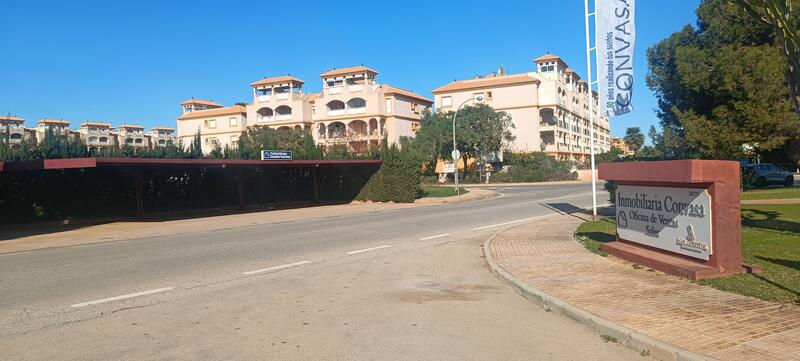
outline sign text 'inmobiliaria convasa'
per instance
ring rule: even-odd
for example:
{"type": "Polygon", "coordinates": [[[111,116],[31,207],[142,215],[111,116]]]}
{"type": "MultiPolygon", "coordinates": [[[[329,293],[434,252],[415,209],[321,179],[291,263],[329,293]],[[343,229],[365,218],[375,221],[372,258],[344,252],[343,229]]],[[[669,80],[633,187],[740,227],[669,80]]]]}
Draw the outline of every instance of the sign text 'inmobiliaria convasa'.
{"type": "Polygon", "coordinates": [[[616,209],[617,233],[621,239],[701,259],[707,260],[712,253],[711,200],[707,190],[700,188],[685,188],[618,185],[616,192],[616,209]]]}
{"type": "Polygon", "coordinates": [[[633,65],[633,55],[635,44],[635,0],[596,0],[596,52],[597,56],[599,101],[602,114],[609,115],[621,115],[633,111],[632,98],[634,78],[633,65]]]}

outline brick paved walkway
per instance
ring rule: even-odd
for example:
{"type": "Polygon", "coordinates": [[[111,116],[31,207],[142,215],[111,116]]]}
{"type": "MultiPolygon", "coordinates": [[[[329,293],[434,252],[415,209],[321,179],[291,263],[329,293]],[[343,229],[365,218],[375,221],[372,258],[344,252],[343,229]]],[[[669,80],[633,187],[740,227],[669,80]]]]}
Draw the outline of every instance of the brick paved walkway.
{"type": "Polygon", "coordinates": [[[793,305],[781,305],[701,286],[682,279],[642,269],[636,270],[629,264],[618,259],[602,257],[589,252],[573,238],[572,234],[583,220],[571,215],[564,215],[512,228],[498,235],[490,244],[491,254],[500,266],[532,287],[605,319],[629,328],[680,348],[722,360],[800,360],[800,307],[793,305]]]}

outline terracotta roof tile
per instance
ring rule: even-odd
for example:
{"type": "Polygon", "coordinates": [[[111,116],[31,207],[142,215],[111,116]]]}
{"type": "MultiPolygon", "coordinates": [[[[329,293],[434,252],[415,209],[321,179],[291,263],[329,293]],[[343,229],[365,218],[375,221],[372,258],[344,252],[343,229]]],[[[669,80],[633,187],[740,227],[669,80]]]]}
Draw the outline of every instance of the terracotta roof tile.
{"type": "Polygon", "coordinates": [[[94,122],[88,121],[90,122],[85,122],[80,124],[80,127],[95,126],[106,127],[111,128],[111,123],[99,122],[94,122]]]}
{"type": "Polygon", "coordinates": [[[291,76],[281,76],[275,77],[265,78],[257,81],[250,84],[252,87],[264,85],[268,85],[288,83],[293,82],[293,83],[304,84],[304,81],[295,77],[291,76]]]}
{"type": "Polygon", "coordinates": [[[8,115],[6,116],[0,116],[0,121],[21,122],[19,123],[24,122],[24,119],[20,117],[8,115]]]}
{"type": "Polygon", "coordinates": [[[390,95],[397,94],[401,95],[417,100],[421,101],[424,103],[431,104],[434,102],[430,99],[415,93],[399,88],[386,84],[383,85],[385,91],[385,95],[390,95]]]}
{"type": "Polygon", "coordinates": [[[378,72],[374,70],[364,66],[355,66],[353,67],[348,67],[339,69],[335,69],[322,73],[319,77],[329,77],[334,76],[354,74],[368,72],[366,73],[378,74],[378,72]]]}
{"type": "Polygon", "coordinates": [[[540,62],[558,60],[563,62],[563,60],[558,56],[554,54],[549,54],[549,53],[534,59],[534,62],[540,62]]]}
{"type": "Polygon", "coordinates": [[[192,98],[193,99],[190,99],[180,103],[181,106],[186,105],[197,104],[202,105],[219,107],[223,107],[223,105],[212,101],[209,101],[200,99],[196,99],[192,98]]]}
{"type": "Polygon", "coordinates": [[[246,114],[246,108],[242,106],[236,105],[234,106],[190,112],[184,114],[177,119],[180,120],[210,117],[225,115],[246,114]]]}
{"type": "Polygon", "coordinates": [[[68,121],[66,121],[62,119],[41,119],[37,121],[37,124],[59,124],[68,125],[71,123],[68,121]]]}
{"type": "Polygon", "coordinates": [[[433,90],[432,94],[462,90],[514,85],[532,83],[539,84],[540,80],[526,74],[517,74],[513,75],[484,78],[456,81],[433,90]]]}

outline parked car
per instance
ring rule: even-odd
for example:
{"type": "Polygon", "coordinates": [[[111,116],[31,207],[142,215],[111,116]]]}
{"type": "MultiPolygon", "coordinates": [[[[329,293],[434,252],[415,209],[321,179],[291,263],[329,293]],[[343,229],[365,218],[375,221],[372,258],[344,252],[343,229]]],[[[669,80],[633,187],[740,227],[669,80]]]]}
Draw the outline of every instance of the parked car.
{"type": "Polygon", "coordinates": [[[794,175],[790,172],[781,170],[780,168],[773,164],[767,163],[762,163],[760,164],[747,164],[742,167],[742,172],[747,175],[744,179],[750,179],[754,187],[764,187],[770,185],[781,185],[789,187],[794,186],[794,175]]]}

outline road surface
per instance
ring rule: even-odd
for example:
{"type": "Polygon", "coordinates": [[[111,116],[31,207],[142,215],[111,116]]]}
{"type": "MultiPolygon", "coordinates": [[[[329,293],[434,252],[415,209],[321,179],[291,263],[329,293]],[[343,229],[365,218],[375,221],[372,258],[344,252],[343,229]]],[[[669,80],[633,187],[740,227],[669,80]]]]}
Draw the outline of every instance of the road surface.
{"type": "Polygon", "coordinates": [[[512,360],[611,360],[642,359],[639,355],[544,310],[523,299],[489,273],[482,258],[481,243],[499,230],[557,212],[591,205],[591,190],[584,184],[497,187],[498,197],[480,201],[311,219],[282,223],[40,250],[0,255],[0,346],[4,360],[210,359],[271,359],[512,360]]]}

